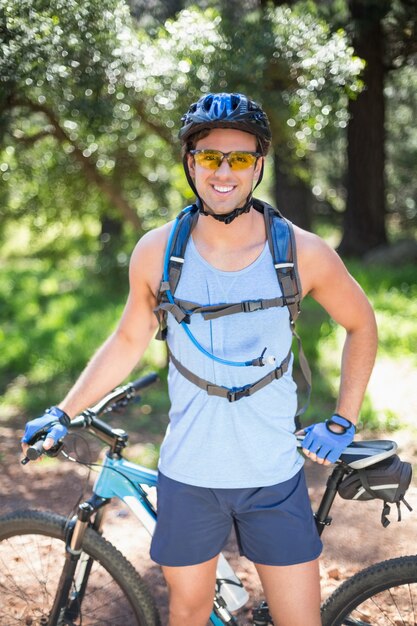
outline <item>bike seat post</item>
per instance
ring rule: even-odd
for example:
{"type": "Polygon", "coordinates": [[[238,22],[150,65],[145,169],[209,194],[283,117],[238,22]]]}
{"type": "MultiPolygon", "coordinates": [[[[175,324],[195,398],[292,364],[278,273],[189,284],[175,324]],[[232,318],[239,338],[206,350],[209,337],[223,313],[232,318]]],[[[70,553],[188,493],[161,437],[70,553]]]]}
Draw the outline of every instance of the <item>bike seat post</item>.
{"type": "Polygon", "coordinates": [[[315,515],[315,519],[319,535],[321,535],[325,527],[331,524],[332,518],[328,516],[337,493],[337,490],[339,485],[347,471],[343,464],[339,463],[335,467],[327,480],[325,491],[320,502],[319,507],[315,515]]]}

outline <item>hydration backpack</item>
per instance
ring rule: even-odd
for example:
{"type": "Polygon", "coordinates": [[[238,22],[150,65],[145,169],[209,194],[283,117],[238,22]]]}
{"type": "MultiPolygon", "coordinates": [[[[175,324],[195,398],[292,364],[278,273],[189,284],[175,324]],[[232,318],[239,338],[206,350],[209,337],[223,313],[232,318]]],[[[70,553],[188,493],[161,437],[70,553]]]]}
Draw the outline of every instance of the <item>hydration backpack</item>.
{"type": "MultiPolygon", "coordinates": [[[[300,339],[295,331],[295,322],[300,311],[301,289],[296,262],[295,241],[292,224],[282,216],[280,212],[265,202],[253,199],[253,207],[264,215],[268,244],[272,256],[278,282],[281,288],[282,296],[268,299],[250,300],[234,303],[222,303],[214,305],[202,305],[176,298],[175,294],[181,275],[186,247],[192,231],[200,214],[196,204],[188,206],[177,216],[168,241],[164,262],[164,272],[157,297],[158,305],[154,311],[160,324],[156,339],[165,340],[167,333],[167,317],[169,312],[182,327],[196,347],[208,357],[218,362],[232,366],[262,366],[272,361],[264,356],[265,350],[260,356],[249,361],[241,362],[228,361],[215,356],[201,346],[191,332],[189,326],[191,316],[198,313],[206,320],[243,312],[253,314],[260,310],[275,307],[288,307],[290,328],[298,343],[299,363],[307,384],[309,397],[311,388],[311,372],[302,348],[300,339]]],[[[279,378],[287,371],[292,354],[291,350],[279,365],[265,376],[253,383],[242,387],[227,388],[200,378],[176,359],[175,355],[169,352],[169,357],[179,372],[190,381],[211,395],[222,397],[232,402],[251,395],[273,381],[279,378]]],[[[307,404],[297,412],[297,417],[307,409],[307,404]]]]}

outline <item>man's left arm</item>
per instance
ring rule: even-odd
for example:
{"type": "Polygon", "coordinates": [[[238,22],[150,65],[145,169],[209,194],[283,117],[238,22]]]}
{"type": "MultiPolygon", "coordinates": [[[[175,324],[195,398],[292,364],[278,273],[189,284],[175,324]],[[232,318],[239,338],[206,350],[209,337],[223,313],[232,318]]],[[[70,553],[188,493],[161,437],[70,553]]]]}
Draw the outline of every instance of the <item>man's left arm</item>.
{"type": "MultiPolygon", "coordinates": [[[[335,412],[356,424],[366,389],[374,364],[377,348],[377,329],[374,312],[365,294],[360,286],[349,273],[337,253],[319,238],[309,233],[302,233],[300,242],[299,267],[303,293],[311,295],[329,314],[332,318],[347,331],[342,353],[340,387],[335,412]]],[[[316,454],[308,455],[315,460],[316,454]]],[[[333,428],[339,430],[336,424],[333,428]]]]}

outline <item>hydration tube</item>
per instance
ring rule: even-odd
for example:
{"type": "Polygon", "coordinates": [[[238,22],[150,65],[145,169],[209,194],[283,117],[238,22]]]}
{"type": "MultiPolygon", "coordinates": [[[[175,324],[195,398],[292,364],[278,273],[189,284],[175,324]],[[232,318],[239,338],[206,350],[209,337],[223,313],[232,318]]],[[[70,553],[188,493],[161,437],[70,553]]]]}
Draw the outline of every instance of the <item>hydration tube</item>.
{"type": "MultiPolygon", "coordinates": [[[[266,364],[275,364],[275,357],[269,356],[264,358],[266,347],[258,358],[246,361],[232,361],[220,358],[205,349],[197,340],[192,333],[185,321],[181,321],[180,324],[196,348],[206,356],[218,363],[230,366],[242,367],[253,366],[262,366],[266,364]]],[[[169,237],[164,260],[163,281],[169,284],[169,265],[171,245],[176,232],[179,221],[184,215],[192,211],[195,205],[190,205],[183,210],[177,217],[174,224],[169,237]]],[[[170,303],[175,304],[174,298],[170,289],[167,289],[165,293],[170,303]]]]}

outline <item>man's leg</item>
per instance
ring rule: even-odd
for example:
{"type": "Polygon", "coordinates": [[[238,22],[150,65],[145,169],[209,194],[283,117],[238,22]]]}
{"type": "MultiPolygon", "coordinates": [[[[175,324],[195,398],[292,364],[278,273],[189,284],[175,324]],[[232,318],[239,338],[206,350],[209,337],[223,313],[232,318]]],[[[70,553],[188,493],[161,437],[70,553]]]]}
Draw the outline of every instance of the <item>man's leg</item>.
{"type": "Polygon", "coordinates": [[[264,591],[268,604],[270,613],[275,626],[321,626],[320,609],[320,580],[318,559],[300,564],[284,566],[276,566],[264,565],[255,563],[264,591]]]}
{"type": "Polygon", "coordinates": [[[197,565],[174,567],[163,566],[162,570],[169,589],[169,626],[206,626],[212,609],[215,590],[216,568],[218,557],[197,565]]]}

